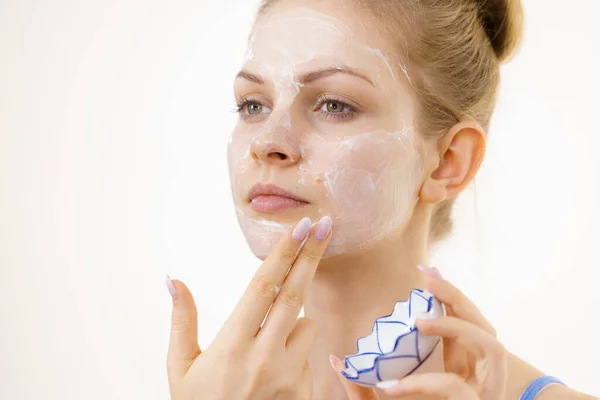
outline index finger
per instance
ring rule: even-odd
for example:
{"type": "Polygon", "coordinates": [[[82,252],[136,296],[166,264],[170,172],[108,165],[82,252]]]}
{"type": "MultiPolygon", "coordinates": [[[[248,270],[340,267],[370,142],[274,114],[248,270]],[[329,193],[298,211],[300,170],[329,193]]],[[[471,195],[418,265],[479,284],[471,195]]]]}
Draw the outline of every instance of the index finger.
{"type": "Polygon", "coordinates": [[[332,219],[326,215],[314,228],[314,233],[310,235],[306,243],[300,252],[283,284],[283,288],[275,301],[259,334],[269,340],[287,339],[295,324],[313,280],[314,275],[331,238],[332,219]]]}
{"type": "Polygon", "coordinates": [[[293,263],[311,228],[311,220],[307,217],[299,221],[295,228],[287,231],[275,245],[267,257],[258,269],[236,306],[227,324],[234,324],[233,331],[248,337],[253,337],[258,331],[268,311],[281,289],[282,284],[289,269],[293,263]]]}

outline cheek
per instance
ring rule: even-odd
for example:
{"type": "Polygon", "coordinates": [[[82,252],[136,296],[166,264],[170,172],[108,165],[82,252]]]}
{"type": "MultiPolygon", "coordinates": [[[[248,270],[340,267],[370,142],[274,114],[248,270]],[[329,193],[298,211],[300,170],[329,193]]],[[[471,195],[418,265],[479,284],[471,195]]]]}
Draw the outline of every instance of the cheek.
{"type": "Polygon", "coordinates": [[[241,229],[252,252],[258,257],[266,257],[270,252],[275,243],[280,239],[289,227],[288,225],[263,219],[253,219],[248,217],[244,214],[243,210],[236,206],[236,215],[241,229]]]}
{"type": "MultiPolygon", "coordinates": [[[[331,140],[322,135],[311,135],[301,148],[303,162],[298,167],[298,184],[311,190],[318,202],[318,215],[331,215],[334,220],[334,234],[324,257],[359,249],[391,235],[407,221],[417,193],[420,174],[420,158],[409,137],[400,132],[375,131],[354,136],[350,138],[331,140]]],[[[253,135],[234,132],[230,140],[228,151],[231,184],[239,223],[253,252],[258,256],[266,256],[274,244],[289,226],[278,222],[247,217],[238,203],[241,197],[237,192],[242,189],[242,178],[247,175],[250,162],[250,149],[253,135]]]]}
{"type": "Polygon", "coordinates": [[[244,160],[248,157],[253,137],[252,133],[245,132],[241,132],[234,131],[230,136],[229,140],[228,149],[228,156],[229,164],[230,168],[244,160]]]}
{"type": "Polygon", "coordinates": [[[240,178],[248,168],[248,166],[250,159],[250,149],[253,136],[250,134],[239,133],[234,131],[230,137],[227,150],[228,164],[231,188],[234,193],[239,189],[240,178]]]}
{"type": "Polygon", "coordinates": [[[258,257],[264,259],[270,252],[272,247],[281,237],[289,227],[285,224],[267,220],[263,218],[254,219],[247,217],[242,208],[241,200],[244,194],[243,191],[249,189],[244,186],[244,181],[248,179],[248,169],[252,161],[250,154],[252,141],[255,135],[248,132],[240,132],[234,131],[230,137],[227,152],[231,188],[234,200],[238,222],[249,246],[254,254],[258,257]]]}
{"type": "Polygon", "coordinates": [[[334,253],[365,245],[390,235],[406,222],[417,193],[420,168],[419,156],[407,137],[399,133],[379,132],[371,132],[354,137],[337,144],[335,150],[331,146],[319,146],[313,158],[320,161],[314,164],[316,174],[322,174],[328,208],[333,215],[336,228],[330,251],[334,253]]]}

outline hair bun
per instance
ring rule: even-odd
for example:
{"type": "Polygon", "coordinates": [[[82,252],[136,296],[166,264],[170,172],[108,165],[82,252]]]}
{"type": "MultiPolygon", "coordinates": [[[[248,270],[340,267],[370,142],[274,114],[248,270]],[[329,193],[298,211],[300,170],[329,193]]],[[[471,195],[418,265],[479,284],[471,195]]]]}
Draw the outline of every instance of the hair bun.
{"type": "Polygon", "coordinates": [[[482,24],[499,61],[506,61],[515,53],[521,41],[523,25],[523,8],[520,0],[477,0],[479,7],[479,13],[482,24]]]}

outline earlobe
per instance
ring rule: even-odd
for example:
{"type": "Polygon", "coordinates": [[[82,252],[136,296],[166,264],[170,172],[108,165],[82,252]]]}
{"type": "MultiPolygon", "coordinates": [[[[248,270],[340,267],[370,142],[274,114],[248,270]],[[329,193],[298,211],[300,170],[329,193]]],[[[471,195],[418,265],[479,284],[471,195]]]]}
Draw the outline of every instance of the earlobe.
{"type": "Polygon", "coordinates": [[[464,190],[472,180],[479,168],[485,154],[486,142],[484,129],[475,121],[465,121],[455,124],[438,142],[438,154],[433,171],[427,177],[420,190],[421,201],[435,204],[454,197],[464,190]]]}

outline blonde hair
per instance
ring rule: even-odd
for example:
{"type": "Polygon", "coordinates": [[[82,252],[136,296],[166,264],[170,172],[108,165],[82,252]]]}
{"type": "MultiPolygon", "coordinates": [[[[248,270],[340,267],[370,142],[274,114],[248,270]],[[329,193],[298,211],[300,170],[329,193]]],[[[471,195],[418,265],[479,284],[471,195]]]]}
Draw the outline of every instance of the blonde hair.
{"type": "MultiPolygon", "coordinates": [[[[517,49],[522,35],[523,12],[520,0],[353,0],[357,6],[367,9],[380,24],[379,28],[398,50],[398,54],[393,55],[406,70],[419,97],[419,111],[417,117],[419,130],[429,137],[441,137],[457,122],[465,120],[476,120],[487,132],[495,105],[497,89],[499,84],[499,65],[510,59],[517,49]]],[[[438,204],[431,221],[429,243],[444,239],[452,230],[451,214],[455,198],[438,204]]],[[[258,12],[260,16],[280,0],[263,0],[258,12]]]]}

